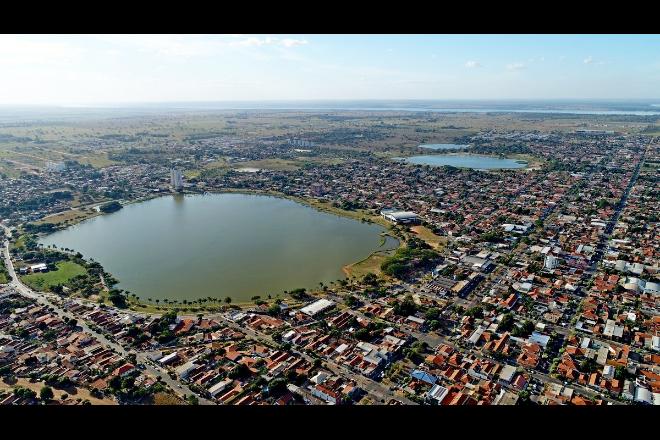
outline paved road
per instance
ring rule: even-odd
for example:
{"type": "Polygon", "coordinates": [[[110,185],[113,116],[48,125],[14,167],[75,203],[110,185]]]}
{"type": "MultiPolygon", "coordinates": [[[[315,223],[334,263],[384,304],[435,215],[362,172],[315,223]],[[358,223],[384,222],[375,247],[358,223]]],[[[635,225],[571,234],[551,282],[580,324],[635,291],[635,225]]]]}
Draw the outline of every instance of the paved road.
{"type": "MultiPolygon", "coordinates": [[[[92,335],[103,344],[113,349],[125,357],[131,354],[124,347],[117,343],[109,340],[104,334],[92,329],[79,317],[61,307],[50,299],[54,295],[46,293],[37,293],[22,283],[16,274],[9,253],[9,241],[5,239],[3,250],[3,254],[7,270],[13,279],[9,285],[13,288],[20,294],[34,300],[38,303],[54,309],[59,315],[67,317],[71,319],[76,319],[78,325],[84,331],[92,335]]],[[[139,364],[144,364],[148,372],[154,376],[160,376],[163,381],[173,389],[175,393],[181,397],[184,393],[188,395],[195,394],[185,383],[170,378],[165,371],[155,368],[146,361],[147,357],[145,353],[134,352],[139,364]]],[[[202,397],[198,396],[200,404],[212,405],[215,403],[202,397]]],[[[9,229],[0,224],[5,230],[9,238],[9,229]]]]}
{"type": "MultiPolygon", "coordinates": [[[[331,360],[323,358],[323,360],[327,368],[336,375],[347,377],[355,381],[365,391],[378,399],[379,404],[381,400],[385,403],[393,398],[401,401],[402,403],[410,405],[416,405],[417,403],[404,397],[396,395],[385,385],[352,371],[346,366],[338,364],[331,360]]],[[[244,326],[239,325],[220,314],[209,316],[213,319],[221,320],[228,326],[237,330],[245,333],[253,339],[269,342],[277,346],[280,344],[273,340],[271,336],[244,326]]],[[[310,362],[314,362],[314,358],[305,353],[298,350],[293,346],[290,350],[294,353],[310,362]]]]}

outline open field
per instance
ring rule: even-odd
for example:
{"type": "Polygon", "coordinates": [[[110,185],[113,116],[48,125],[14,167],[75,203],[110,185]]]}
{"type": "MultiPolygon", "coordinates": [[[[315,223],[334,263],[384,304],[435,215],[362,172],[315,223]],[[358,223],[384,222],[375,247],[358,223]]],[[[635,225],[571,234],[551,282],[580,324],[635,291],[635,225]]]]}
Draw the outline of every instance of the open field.
{"type": "Polygon", "coordinates": [[[343,272],[349,277],[360,279],[368,273],[373,273],[379,276],[383,276],[380,268],[382,264],[388,256],[387,251],[378,251],[373,253],[363,260],[347,265],[342,268],[343,272]]]}
{"type": "Polygon", "coordinates": [[[70,279],[76,276],[85,274],[86,272],[85,268],[76,263],[68,261],[63,261],[56,264],[58,270],[44,273],[30,274],[22,277],[23,282],[34,290],[43,290],[56,285],[65,283],[70,279]]]}
{"type": "Polygon", "coordinates": [[[433,248],[437,250],[445,246],[447,242],[447,238],[435,234],[425,226],[418,225],[410,228],[412,232],[418,236],[422,240],[428,244],[433,248]]]}
{"type": "MultiPolygon", "coordinates": [[[[66,394],[69,399],[75,399],[88,400],[93,405],[119,405],[115,400],[108,397],[104,397],[101,399],[92,396],[89,390],[82,388],[71,387],[64,389],[52,388],[54,396],[54,400],[61,400],[62,396],[66,394]]],[[[14,388],[20,386],[35,391],[38,396],[42,387],[46,384],[41,381],[33,382],[24,378],[17,378],[15,383],[7,383],[0,380],[0,390],[12,392],[14,388]]]]}
{"type": "Polygon", "coordinates": [[[91,208],[86,210],[78,209],[73,209],[42,218],[34,223],[39,224],[46,223],[61,224],[74,224],[87,219],[101,214],[101,213],[91,208]]]}

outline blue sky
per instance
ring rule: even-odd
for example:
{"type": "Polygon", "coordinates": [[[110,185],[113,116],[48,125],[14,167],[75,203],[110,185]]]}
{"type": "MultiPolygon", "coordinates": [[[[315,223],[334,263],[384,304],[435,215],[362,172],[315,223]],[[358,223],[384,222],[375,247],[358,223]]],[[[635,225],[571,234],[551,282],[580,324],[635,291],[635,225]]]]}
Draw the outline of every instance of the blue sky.
{"type": "Polygon", "coordinates": [[[53,104],[58,105],[184,101],[338,99],[597,99],[660,98],[660,35],[246,35],[2,35],[0,39],[0,104],[53,104]]]}

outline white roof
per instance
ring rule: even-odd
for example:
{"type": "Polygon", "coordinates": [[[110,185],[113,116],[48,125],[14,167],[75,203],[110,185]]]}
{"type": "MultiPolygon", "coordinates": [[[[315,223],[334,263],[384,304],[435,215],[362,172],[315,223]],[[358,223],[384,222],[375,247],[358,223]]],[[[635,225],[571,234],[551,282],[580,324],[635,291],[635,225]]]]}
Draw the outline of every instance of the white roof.
{"type": "Polygon", "coordinates": [[[509,365],[505,365],[502,369],[499,375],[500,379],[501,379],[507,382],[511,382],[512,379],[516,372],[516,367],[509,365]]]}
{"type": "Polygon", "coordinates": [[[208,389],[208,392],[213,396],[214,396],[223,391],[227,386],[233,382],[232,379],[226,379],[220,382],[219,382],[208,389]]]}
{"type": "Polygon", "coordinates": [[[322,311],[334,305],[334,302],[324,298],[316,301],[302,308],[300,311],[310,316],[313,316],[322,311]]]}
{"type": "Polygon", "coordinates": [[[392,212],[387,214],[387,216],[393,218],[397,220],[415,218],[419,217],[414,212],[408,211],[395,211],[397,212],[392,212]]]}
{"type": "Polygon", "coordinates": [[[442,402],[442,401],[448,393],[448,389],[440,385],[435,384],[431,389],[428,394],[428,396],[438,401],[438,402],[442,402]]]}

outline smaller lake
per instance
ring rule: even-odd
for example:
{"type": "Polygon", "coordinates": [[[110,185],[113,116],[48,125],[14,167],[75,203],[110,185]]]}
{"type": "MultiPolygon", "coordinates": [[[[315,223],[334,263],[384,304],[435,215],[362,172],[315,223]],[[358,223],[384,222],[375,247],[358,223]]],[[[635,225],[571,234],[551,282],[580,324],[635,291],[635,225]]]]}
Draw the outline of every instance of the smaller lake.
{"type": "Polygon", "coordinates": [[[467,168],[484,170],[497,169],[518,169],[526,167],[528,163],[520,162],[514,159],[502,159],[497,157],[476,155],[460,154],[454,155],[425,155],[413,156],[405,158],[395,158],[398,160],[403,160],[408,163],[419,165],[444,166],[446,165],[461,168],[467,168]]]}
{"type": "Polygon", "coordinates": [[[436,150],[450,150],[461,149],[470,147],[470,145],[465,144],[463,145],[459,144],[444,143],[440,144],[422,144],[418,146],[421,148],[436,150]]]}

